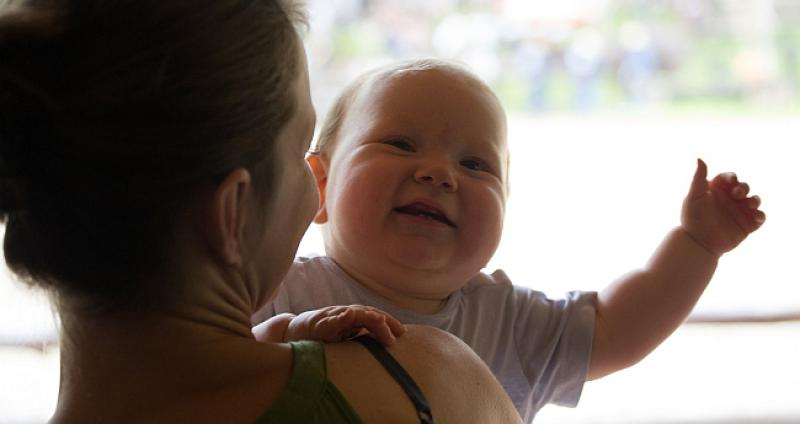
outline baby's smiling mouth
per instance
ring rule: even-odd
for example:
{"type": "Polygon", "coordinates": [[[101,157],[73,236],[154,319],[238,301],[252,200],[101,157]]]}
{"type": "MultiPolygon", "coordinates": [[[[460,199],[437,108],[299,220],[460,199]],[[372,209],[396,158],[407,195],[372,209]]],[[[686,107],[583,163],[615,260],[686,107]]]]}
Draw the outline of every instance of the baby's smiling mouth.
{"type": "Polygon", "coordinates": [[[416,202],[400,207],[395,208],[394,211],[403,214],[423,217],[434,220],[455,228],[455,224],[451,222],[444,212],[434,207],[419,202],[416,202]]]}

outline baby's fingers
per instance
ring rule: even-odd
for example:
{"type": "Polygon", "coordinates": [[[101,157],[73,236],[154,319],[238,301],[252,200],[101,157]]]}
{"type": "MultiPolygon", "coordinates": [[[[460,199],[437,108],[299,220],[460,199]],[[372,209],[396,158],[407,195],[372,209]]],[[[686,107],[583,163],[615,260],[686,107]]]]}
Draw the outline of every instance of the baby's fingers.
{"type": "Polygon", "coordinates": [[[377,340],[381,343],[388,346],[394,343],[396,339],[396,335],[402,334],[406,329],[396,319],[381,311],[368,308],[353,308],[340,315],[343,339],[358,334],[360,330],[365,329],[377,340]]]}
{"type": "Polygon", "coordinates": [[[766,216],[764,212],[759,209],[761,202],[760,196],[754,196],[748,197],[737,203],[743,214],[747,217],[747,221],[745,230],[751,232],[759,228],[766,220],[766,216]]]}
{"type": "Polygon", "coordinates": [[[732,187],[730,193],[732,198],[739,200],[745,199],[750,189],[748,183],[741,182],[732,187]]]}
{"type": "Polygon", "coordinates": [[[693,177],[688,196],[689,199],[694,199],[702,197],[706,195],[708,190],[707,171],[707,166],[703,160],[699,159],[697,161],[697,167],[693,177]]]}
{"type": "Polygon", "coordinates": [[[766,219],[766,215],[763,211],[757,210],[756,210],[753,215],[753,219],[755,223],[755,228],[752,229],[754,230],[759,228],[764,223],[766,219]]]}
{"type": "Polygon", "coordinates": [[[368,306],[364,306],[363,308],[382,315],[385,319],[386,324],[389,328],[394,336],[400,336],[406,332],[406,327],[398,320],[391,315],[379,309],[372,307],[368,306]]]}
{"type": "MultiPolygon", "coordinates": [[[[718,175],[711,181],[710,186],[711,190],[720,191],[726,194],[736,201],[746,200],[745,205],[749,206],[751,202],[748,200],[747,196],[750,191],[750,187],[748,183],[739,181],[737,175],[731,172],[727,172],[718,175]]],[[[758,207],[757,204],[754,209],[758,207]]]]}
{"type": "Polygon", "coordinates": [[[747,207],[753,210],[755,210],[759,208],[761,204],[761,200],[759,196],[757,194],[746,199],[745,198],[747,207]]]}
{"type": "Polygon", "coordinates": [[[395,342],[398,336],[405,332],[405,327],[398,321],[388,314],[382,311],[366,309],[355,309],[355,325],[365,328],[377,340],[382,344],[388,346],[395,342]]]}
{"type": "Polygon", "coordinates": [[[725,172],[717,175],[712,179],[709,185],[712,190],[719,190],[729,195],[733,195],[732,190],[740,184],[738,178],[736,174],[732,172],[725,172]]]}
{"type": "Polygon", "coordinates": [[[746,192],[750,189],[744,184],[738,184],[731,193],[725,193],[718,189],[713,191],[717,200],[727,211],[728,215],[732,217],[738,227],[746,234],[748,234],[758,229],[765,221],[765,214],[759,208],[761,204],[761,199],[757,196],[736,198],[736,191],[741,191],[746,192]]]}

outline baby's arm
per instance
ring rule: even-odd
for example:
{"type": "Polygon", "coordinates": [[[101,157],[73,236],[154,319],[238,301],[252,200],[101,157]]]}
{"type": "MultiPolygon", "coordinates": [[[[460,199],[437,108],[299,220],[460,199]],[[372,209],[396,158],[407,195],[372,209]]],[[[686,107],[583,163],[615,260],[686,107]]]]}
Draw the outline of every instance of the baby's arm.
{"type": "Polygon", "coordinates": [[[378,309],[366,306],[356,305],[348,306],[331,306],[317,310],[309,311],[296,315],[288,313],[279,314],[256,326],[252,331],[257,341],[265,342],[284,342],[302,340],[314,340],[328,342],[337,342],[346,340],[365,331],[369,332],[375,338],[384,345],[391,345],[395,340],[396,336],[402,335],[405,331],[405,327],[398,321],[388,314],[378,309]]]}
{"type": "Polygon", "coordinates": [[[634,364],[643,358],[671,334],[687,317],[714,274],[720,256],[734,248],[765,221],[765,214],[758,209],[760,202],[758,196],[747,197],[749,185],[738,181],[734,173],[719,174],[710,182],[706,181],[707,169],[705,163],[700,160],[689,192],[683,203],[680,226],[670,231],[644,268],[625,275],[605,289],[599,295],[589,379],[596,379],[634,364]]]}

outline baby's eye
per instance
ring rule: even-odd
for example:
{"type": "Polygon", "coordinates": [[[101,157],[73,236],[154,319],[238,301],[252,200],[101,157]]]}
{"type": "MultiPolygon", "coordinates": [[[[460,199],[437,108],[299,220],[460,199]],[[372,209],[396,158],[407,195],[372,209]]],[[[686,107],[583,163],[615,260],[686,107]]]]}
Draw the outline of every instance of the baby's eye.
{"type": "Polygon", "coordinates": [[[491,167],[484,161],[480,159],[474,158],[468,158],[463,160],[459,163],[466,168],[476,171],[491,172],[491,167]]]}
{"type": "Polygon", "coordinates": [[[402,139],[391,139],[384,141],[384,143],[405,151],[411,152],[415,151],[414,147],[409,141],[402,139]]]}

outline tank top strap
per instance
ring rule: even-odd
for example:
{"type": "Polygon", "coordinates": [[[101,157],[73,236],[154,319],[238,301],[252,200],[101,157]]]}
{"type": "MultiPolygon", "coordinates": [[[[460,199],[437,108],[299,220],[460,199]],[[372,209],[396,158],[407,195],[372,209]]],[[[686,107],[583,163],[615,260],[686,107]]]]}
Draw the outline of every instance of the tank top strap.
{"type": "Polygon", "coordinates": [[[362,421],[347,400],[327,378],[326,359],[323,343],[312,341],[290,342],[293,352],[293,364],[292,373],[289,381],[284,389],[266,412],[257,420],[255,424],[288,423],[308,424],[321,423],[361,423],[362,421]]]}

